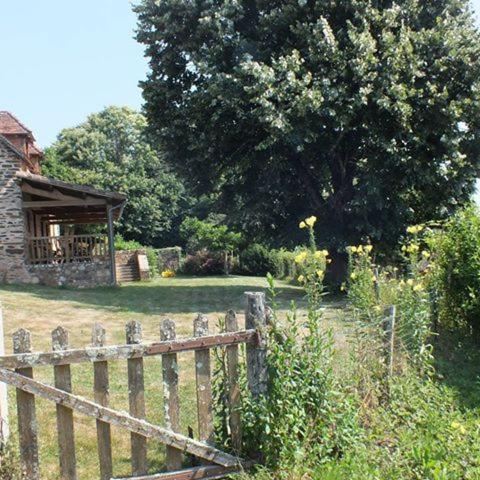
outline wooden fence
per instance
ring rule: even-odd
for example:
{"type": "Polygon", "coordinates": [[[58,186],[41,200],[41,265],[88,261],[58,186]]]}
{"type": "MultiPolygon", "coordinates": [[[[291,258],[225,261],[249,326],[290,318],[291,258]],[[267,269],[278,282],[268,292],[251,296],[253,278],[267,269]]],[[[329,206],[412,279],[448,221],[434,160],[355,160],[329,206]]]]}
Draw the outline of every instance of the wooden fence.
{"type": "MultiPolygon", "coordinates": [[[[0,381],[16,388],[21,469],[29,480],[39,480],[39,458],[35,398],[40,397],[54,402],[56,406],[60,476],[61,480],[77,480],[73,411],[96,418],[97,440],[100,471],[97,477],[103,480],[113,479],[112,463],[111,424],[131,431],[131,456],[132,480],[216,478],[245,468],[250,462],[238,457],[242,434],[240,411],[239,360],[238,344],[246,343],[246,356],[248,384],[254,399],[266,392],[266,349],[264,331],[266,323],[264,294],[260,292],[246,293],[245,330],[239,330],[235,312],[229,311],[226,317],[226,332],[210,335],[207,316],[199,314],[194,321],[194,337],[177,340],[174,321],[165,318],[160,327],[160,341],[149,343],[143,342],[140,323],[133,321],[126,325],[126,344],[109,346],[105,342],[105,330],[99,324],[93,325],[92,346],[79,349],[69,348],[68,333],[61,325],[52,332],[52,352],[33,352],[29,332],[21,328],[13,334],[14,354],[0,356],[0,381]],[[210,349],[224,346],[227,350],[228,381],[231,440],[234,453],[228,453],[216,448],[213,442],[213,409],[210,349]],[[194,439],[179,433],[179,378],[177,354],[187,351],[194,351],[195,360],[197,409],[199,438],[194,439]],[[144,373],[143,358],[158,355],[162,356],[163,396],[165,425],[161,427],[146,421],[144,373]],[[126,360],[128,368],[129,414],[109,408],[109,384],[108,361],[126,360]],[[94,400],[88,400],[72,393],[70,364],[93,363],[94,382],[93,389],[94,400]],[[147,438],[158,440],[166,445],[166,472],[148,475],[147,456],[147,438]],[[33,379],[34,367],[52,365],[54,373],[54,387],[33,379]],[[184,453],[200,458],[202,466],[182,468],[184,453]]],[[[2,425],[8,425],[7,413],[0,399],[0,413],[3,417],[2,425]]]]}

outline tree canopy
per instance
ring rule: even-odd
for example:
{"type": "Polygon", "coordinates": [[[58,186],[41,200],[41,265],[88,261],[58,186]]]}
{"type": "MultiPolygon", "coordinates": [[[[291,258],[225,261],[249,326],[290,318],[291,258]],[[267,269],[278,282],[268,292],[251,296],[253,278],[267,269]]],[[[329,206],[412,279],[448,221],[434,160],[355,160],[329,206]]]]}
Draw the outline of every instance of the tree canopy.
{"type": "Polygon", "coordinates": [[[109,107],[100,112],[89,116],[85,122],[76,127],[62,130],[58,136],[57,140],[46,152],[46,158],[42,166],[42,172],[52,177],[114,191],[125,194],[128,200],[117,230],[127,239],[140,241],[144,245],[158,245],[171,244],[170,232],[185,202],[185,193],[182,185],[174,174],[170,172],[160,155],[148,142],[145,135],[146,121],[143,115],[127,107],[109,107]]]}
{"type": "Polygon", "coordinates": [[[254,237],[282,242],[295,237],[299,220],[314,213],[319,219],[317,226],[321,242],[338,249],[366,237],[386,246],[393,244],[406,225],[444,216],[471,197],[480,159],[480,41],[467,0],[350,0],[344,1],[286,0],[161,0],[141,0],[135,8],[139,21],[137,38],[145,47],[151,70],[142,86],[150,132],[165,148],[165,159],[187,178],[197,193],[219,192],[220,207],[232,224],[254,237]]]}

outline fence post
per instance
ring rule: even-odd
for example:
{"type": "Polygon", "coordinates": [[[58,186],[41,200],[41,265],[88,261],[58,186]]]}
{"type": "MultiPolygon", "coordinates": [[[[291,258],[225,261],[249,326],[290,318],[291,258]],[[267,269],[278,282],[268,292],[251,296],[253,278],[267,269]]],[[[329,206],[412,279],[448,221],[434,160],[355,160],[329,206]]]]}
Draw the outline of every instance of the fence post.
{"type": "MultiPolygon", "coordinates": [[[[229,420],[232,444],[234,452],[239,453],[242,445],[242,436],[240,410],[241,403],[239,381],[239,352],[238,345],[232,345],[227,347],[226,351],[227,355],[227,365],[229,404],[229,420]]],[[[226,332],[234,332],[238,330],[238,323],[235,311],[228,310],[225,320],[226,332]]]]}
{"type": "Polygon", "coordinates": [[[374,284],[373,282],[375,297],[376,301],[379,302],[380,300],[380,294],[379,275],[379,271],[378,267],[375,267],[374,270],[374,284]]]}
{"type": "MultiPolygon", "coordinates": [[[[0,448],[4,447],[7,443],[9,438],[9,428],[8,405],[7,385],[4,383],[0,383],[0,448]]],[[[4,330],[3,319],[3,314],[2,305],[0,301],[0,356],[5,355],[4,330]]]]}
{"type": "MultiPolygon", "coordinates": [[[[144,377],[143,358],[135,358],[127,360],[128,370],[129,400],[130,414],[136,418],[145,419],[144,377]]],[[[147,458],[147,442],[145,437],[136,433],[131,433],[131,448],[132,476],[145,475],[148,469],[147,458]]],[[[131,321],[126,326],[126,340],[127,344],[139,344],[142,340],[142,335],[141,324],[136,321],[131,321]]]]}
{"type": "MultiPolygon", "coordinates": [[[[62,405],[56,405],[57,419],[57,425],[59,452],[60,476],[61,480],[76,480],[77,476],[76,471],[76,463],[74,433],[73,415],[73,411],[69,408],[62,405]]],[[[54,366],[54,375],[55,387],[70,393],[72,392],[71,373],[70,365],[62,365],[54,366]]],[[[52,347],[53,351],[60,351],[68,349],[68,332],[60,326],[52,331],[52,347]]]]}
{"type": "MultiPolygon", "coordinates": [[[[177,353],[171,353],[162,355],[162,367],[163,385],[164,403],[165,427],[175,432],[179,432],[180,428],[180,404],[178,388],[179,383],[177,353]]],[[[167,471],[173,471],[181,469],[182,465],[182,452],[174,447],[166,446],[166,465],[167,471]]],[[[176,339],[175,322],[169,319],[165,319],[160,326],[160,337],[161,341],[170,341],[176,339]]]]}
{"type": "Polygon", "coordinates": [[[388,375],[390,378],[393,374],[394,364],[394,350],[395,334],[396,312],[396,307],[397,306],[393,305],[386,308],[385,313],[384,327],[385,335],[385,351],[386,361],[388,369],[388,375]]]}
{"type": "Polygon", "coordinates": [[[267,341],[265,333],[266,325],[266,319],[265,296],[264,292],[245,292],[246,299],[245,320],[246,329],[257,329],[258,333],[258,342],[255,344],[247,344],[246,348],[247,374],[248,384],[253,398],[256,399],[267,393],[268,381],[268,372],[266,360],[267,358],[267,341]]]}
{"type": "MultiPolygon", "coordinates": [[[[109,480],[113,475],[111,441],[111,428],[109,424],[100,420],[96,420],[97,434],[97,439],[100,473],[101,480],[109,480]]],[[[94,363],[94,394],[95,402],[103,406],[108,406],[109,402],[109,384],[108,361],[99,361],[94,363]]],[[[102,347],[105,345],[106,333],[104,328],[99,323],[94,323],[92,331],[92,346],[97,347],[102,347]]]]}
{"type": "MultiPolygon", "coordinates": [[[[35,395],[16,389],[17,405],[17,411],[20,454],[20,462],[23,476],[30,480],[40,480],[38,448],[37,424],[35,406],[35,395]]],[[[24,329],[20,329],[13,333],[13,347],[14,353],[31,353],[31,347],[30,332],[24,329]]],[[[33,378],[33,368],[16,369],[16,372],[29,378],[33,378]]]]}
{"type": "MultiPolygon", "coordinates": [[[[198,417],[199,439],[203,442],[212,443],[214,438],[213,415],[213,404],[211,378],[210,349],[195,350],[196,389],[197,387],[197,405],[198,417]]],[[[208,335],[208,319],[206,315],[198,314],[194,321],[194,336],[197,337],[208,335]]]]}

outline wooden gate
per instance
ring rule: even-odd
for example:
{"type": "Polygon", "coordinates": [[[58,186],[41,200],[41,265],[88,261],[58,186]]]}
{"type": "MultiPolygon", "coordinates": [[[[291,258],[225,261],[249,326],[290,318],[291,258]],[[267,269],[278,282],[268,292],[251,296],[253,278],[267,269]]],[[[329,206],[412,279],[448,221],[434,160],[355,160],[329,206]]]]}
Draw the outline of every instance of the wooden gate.
{"type": "Polygon", "coordinates": [[[68,345],[68,333],[61,325],[52,332],[52,352],[32,352],[29,332],[20,328],[13,334],[14,354],[0,356],[0,381],[17,388],[18,427],[21,467],[27,479],[36,480],[40,479],[35,400],[36,396],[52,401],[57,405],[57,430],[59,449],[60,479],[65,480],[77,480],[73,415],[74,411],[96,419],[100,471],[98,477],[102,480],[113,479],[110,425],[126,428],[131,432],[131,452],[132,480],[217,478],[244,469],[250,463],[234,454],[224,452],[213,445],[213,409],[210,360],[210,349],[226,346],[227,352],[231,442],[234,452],[239,452],[241,444],[241,431],[238,345],[245,342],[248,384],[254,398],[265,392],[266,382],[264,327],[266,323],[263,292],[246,293],[245,330],[239,330],[235,311],[227,312],[225,333],[210,334],[207,316],[199,314],[194,321],[194,338],[176,339],[175,323],[166,318],[160,326],[161,337],[159,342],[148,343],[142,342],[141,325],[134,321],[126,325],[126,345],[105,345],[105,330],[98,324],[93,326],[92,346],[72,350],[68,345]],[[179,410],[177,353],[194,350],[195,362],[199,440],[194,439],[179,433],[179,410]],[[144,377],[143,357],[162,356],[163,395],[165,427],[155,425],[145,420],[144,377]],[[109,385],[108,361],[126,360],[128,364],[129,413],[108,408],[109,385]],[[92,362],[94,371],[94,401],[72,394],[70,364],[92,362]],[[166,473],[147,474],[147,438],[156,439],[166,445],[166,473]],[[53,365],[55,386],[51,386],[33,378],[33,367],[53,365]],[[182,469],[184,452],[201,460],[201,466],[182,469]]]}

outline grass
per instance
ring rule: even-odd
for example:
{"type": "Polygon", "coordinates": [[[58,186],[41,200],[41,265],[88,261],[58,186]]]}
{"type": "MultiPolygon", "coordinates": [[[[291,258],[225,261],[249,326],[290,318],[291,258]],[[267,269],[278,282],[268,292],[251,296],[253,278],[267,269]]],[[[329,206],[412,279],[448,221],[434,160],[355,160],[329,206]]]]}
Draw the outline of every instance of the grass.
{"type": "MultiPolygon", "coordinates": [[[[51,350],[51,331],[60,324],[70,332],[70,346],[81,347],[90,345],[92,324],[99,321],[106,328],[108,344],[119,344],[125,341],[124,323],[134,319],[142,323],[144,340],[150,341],[159,340],[159,325],[162,319],[168,317],[176,321],[177,336],[191,336],[193,331],[192,323],[196,312],[208,314],[213,329],[219,317],[232,308],[239,312],[243,310],[244,292],[264,290],[267,284],[265,279],[252,277],[230,277],[159,279],[151,282],[126,284],[118,288],[101,288],[81,290],[38,286],[0,286],[0,299],[3,305],[7,353],[11,351],[11,334],[20,327],[30,330],[35,351],[51,350]]],[[[41,478],[47,480],[58,479],[56,428],[55,405],[40,399],[37,403],[41,468],[41,478]]],[[[98,470],[95,421],[80,415],[75,415],[76,452],[79,478],[89,479],[98,470]]],[[[195,429],[196,410],[193,353],[185,353],[179,356],[182,431],[186,433],[189,426],[195,429]]],[[[161,363],[159,358],[147,358],[145,362],[145,374],[147,419],[156,424],[163,424],[163,413],[161,363]]],[[[109,362],[111,407],[121,410],[128,410],[128,395],[126,362],[109,362]]],[[[129,432],[113,428],[114,473],[117,477],[130,475],[129,432]]],[[[72,365],[73,388],[76,393],[92,399],[93,371],[91,364],[72,365]]],[[[278,281],[278,299],[281,310],[285,311],[293,300],[302,305],[303,295],[301,288],[278,281]]],[[[163,467],[164,447],[154,442],[149,442],[149,459],[152,471],[158,471],[163,467]]],[[[14,390],[10,389],[10,411],[12,428],[15,432],[17,422],[14,390]]],[[[35,368],[35,377],[52,383],[52,368],[35,368]]],[[[239,322],[243,325],[243,315],[239,322]]]]}
{"type": "MultiPolygon", "coordinates": [[[[339,459],[319,459],[316,471],[283,472],[290,479],[309,478],[323,480],[395,480],[400,478],[410,480],[480,480],[480,351],[470,342],[442,334],[435,344],[435,374],[430,381],[413,375],[395,378],[389,403],[377,405],[362,414],[360,441],[350,446],[339,459]]],[[[62,289],[36,286],[0,286],[0,299],[3,303],[7,352],[12,350],[9,340],[14,330],[22,326],[31,330],[34,350],[49,350],[51,346],[50,333],[59,323],[70,331],[70,345],[77,347],[89,345],[92,324],[98,320],[107,330],[108,344],[124,343],[124,324],[134,318],[142,323],[145,341],[159,339],[158,323],[165,317],[175,319],[179,336],[190,336],[196,311],[209,314],[211,329],[228,308],[243,311],[243,292],[266,289],[265,279],[252,277],[162,278],[149,283],[127,284],[116,289],[100,288],[89,290],[62,289]]],[[[55,407],[47,401],[37,400],[42,480],[59,479],[55,407]]],[[[96,478],[98,470],[95,421],[75,414],[76,449],[79,479],[96,478]]],[[[196,431],[196,409],[193,353],[180,354],[180,392],[182,433],[191,427],[196,431]]],[[[147,358],[145,364],[147,420],[163,425],[163,402],[160,358],[147,358]]],[[[339,353],[335,365],[336,375],[343,378],[349,358],[348,330],[352,327],[338,320],[338,303],[327,303],[325,324],[333,327],[336,348],[339,353]]],[[[128,395],[126,361],[109,362],[111,389],[111,406],[121,410],[128,410],[128,395]]],[[[113,427],[114,475],[127,477],[130,473],[129,432],[113,427]]],[[[72,365],[74,392],[92,399],[93,370],[91,365],[72,365]]],[[[297,302],[302,316],[304,304],[302,289],[283,282],[278,282],[280,316],[284,315],[292,300],[297,302]]],[[[164,446],[150,440],[148,453],[151,472],[164,470],[164,446]]],[[[15,393],[10,389],[10,415],[15,440],[16,420],[15,393]]],[[[37,368],[34,376],[52,383],[52,371],[48,368],[37,368]]],[[[271,473],[261,472],[256,475],[256,480],[275,478],[271,473]]],[[[3,471],[0,465],[0,479],[3,471]]]]}

